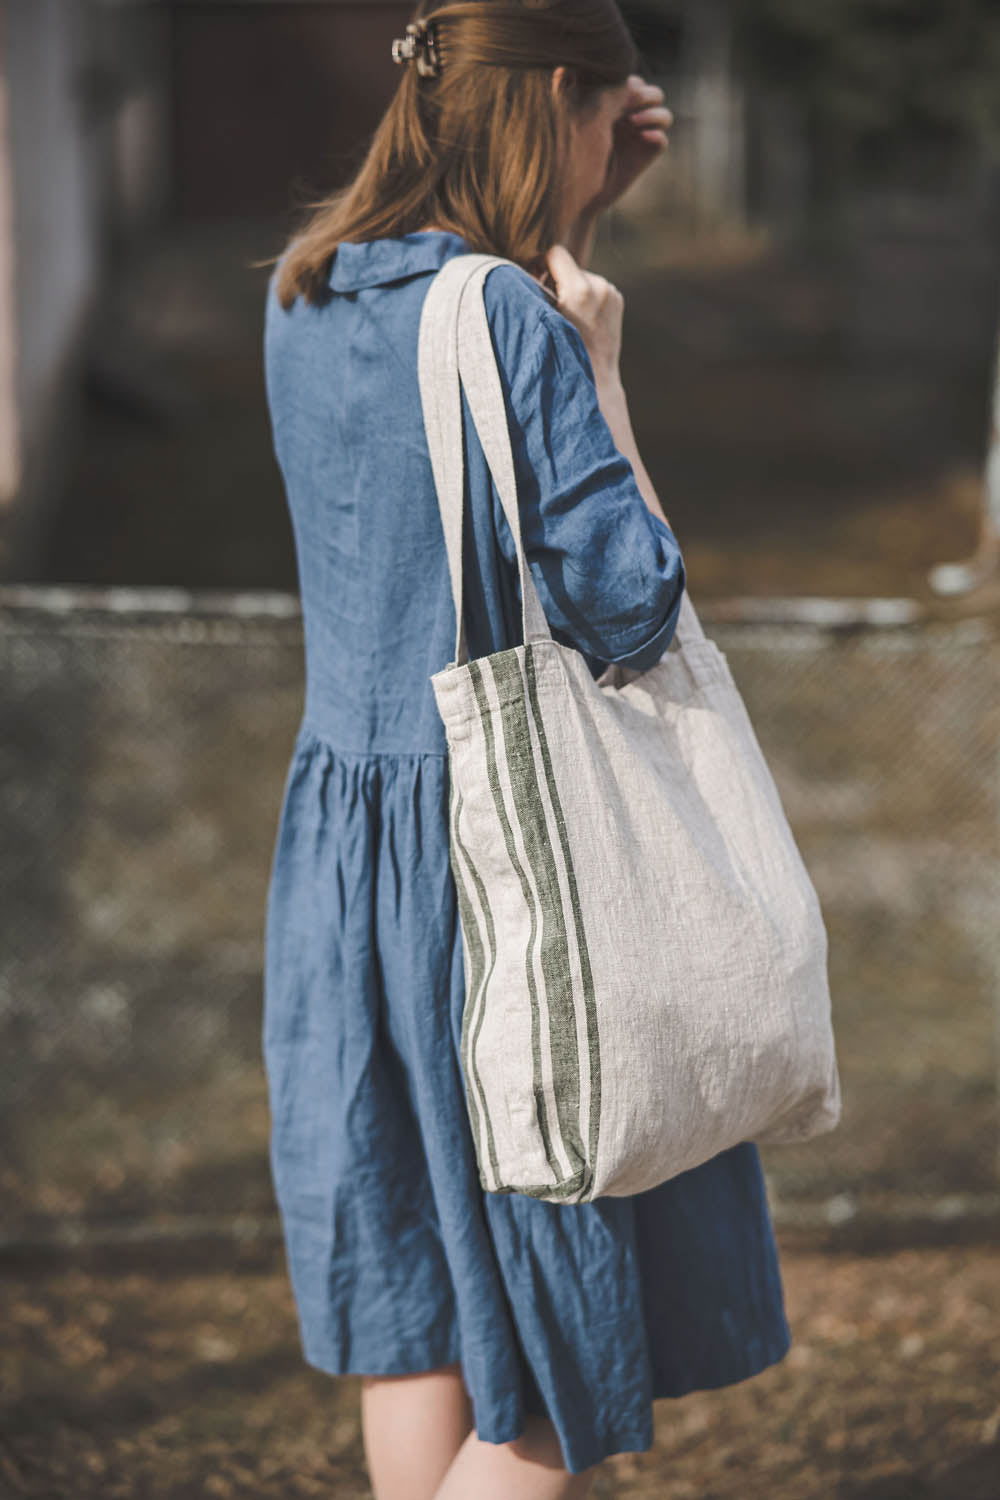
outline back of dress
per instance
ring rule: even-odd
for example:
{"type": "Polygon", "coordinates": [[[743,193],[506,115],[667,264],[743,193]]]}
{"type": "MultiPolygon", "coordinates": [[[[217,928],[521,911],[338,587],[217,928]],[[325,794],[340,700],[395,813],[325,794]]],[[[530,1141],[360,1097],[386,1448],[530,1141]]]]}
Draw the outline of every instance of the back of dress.
{"type": "MultiPolygon", "coordinates": [[[[265,323],[265,369],[275,445],[294,527],[306,641],[306,720],[343,748],[387,751],[446,748],[428,678],[450,659],[456,630],[442,532],[422,417],[417,379],[417,341],[421,305],[432,275],[446,259],[471,247],[455,233],[433,231],[339,247],[330,278],[331,298],[322,309],[298,301],[285,313],[270,285],[265,323]]],[[[578,331],[548,304],[545,292],[520,268],[499,267],[486,280],[486,303],[505,386],[518,472],[525,545],[554,634],[589,655],[595,676],[612,659],[652,666],[673,635],[684,579],[682,557],[671,529],[648,511],[629,464],[615,449],[599,407],[588,357],[578,331]]],[[[470,656],[501,649],[520,641],[519,592],[512,538],[463,398],[467,453],[466,614],[470,656]]]]}

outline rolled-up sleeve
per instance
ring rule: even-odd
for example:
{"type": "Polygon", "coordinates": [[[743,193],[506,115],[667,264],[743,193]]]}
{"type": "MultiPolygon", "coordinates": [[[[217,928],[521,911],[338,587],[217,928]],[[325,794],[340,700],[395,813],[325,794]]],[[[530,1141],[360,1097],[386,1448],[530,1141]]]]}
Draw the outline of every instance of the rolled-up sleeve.
{"type": "MultiPolygon", "coordinates": [[[[687,579],[680,547],[670,526],[650,511],[639,488],[632,465],[618,449],[599,404],[592,364],[579,330],[529,286],[527,273],[501,266],[486,279],[486,305],[505,398],[514,459],[523,545],[553,635],[602,663],[615,662],[646,671],[671,644],[687,579]]],[[[497,542],[516,571],[514,540],[497,495],[493,496],[497,542]]]]}

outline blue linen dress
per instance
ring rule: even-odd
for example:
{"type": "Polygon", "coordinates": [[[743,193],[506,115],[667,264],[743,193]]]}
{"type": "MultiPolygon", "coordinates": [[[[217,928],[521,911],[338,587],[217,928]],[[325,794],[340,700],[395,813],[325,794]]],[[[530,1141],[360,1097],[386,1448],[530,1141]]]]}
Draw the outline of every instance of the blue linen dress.
{"type": "MultiPolygon", "coordinates": [[[[338,247],[325,305],[280,307],[271,276],[264,325],[265,375],[273,438],[293,526],[304,618],[305,707],[286,779],[268,892],[263,1040],[271,1106],[271,1163],[306,1362],[331,1374],[420,1372],[460,1360],[480,1439],[499,1444],[517,1438],[529,1411],[552,1419],[571,1473],[653,1442],[652,1400],[744,1380],[783,1358],[791,1343],[758,1149],[747,1141],[649,1192],[572,1206],[481,1189],[459,1065],[464,961],[448,844],[448,749],[428,677],[452,659],[456,626],[445,547],[421,413],[416,367],[420,308],[434,271],[470,245],[450,231],[424,231],[338,247]]],[[[672,641],[686,572],[673,530],[651,514],[598,406],[592,367],[582,337],[526,271],[502,265],[488,275],[484,295],[510,420],[525,550],[554,637],[581,650],[596,677],[610,660],[651,667],[672,641]]],[[[465,608],[470,659],[520,643],[520,589],[512,538],[463,396],[466,453],[465,608]]]]}

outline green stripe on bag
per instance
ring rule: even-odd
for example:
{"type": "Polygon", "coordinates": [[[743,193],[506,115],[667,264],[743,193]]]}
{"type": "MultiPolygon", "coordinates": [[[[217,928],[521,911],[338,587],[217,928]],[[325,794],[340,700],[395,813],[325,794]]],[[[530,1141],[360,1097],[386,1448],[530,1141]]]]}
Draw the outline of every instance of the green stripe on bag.
{"type": "Polygon", "coordinates": [[[461,1027],[460,1052],[466,1076],[467,1095],[471,1110],[477,1122],[477,1144],[485,1127],[490,1180],[480,1183],[487,1190],[493,1190],[500,1180],[497,1154],[489,1110],[475,1058],[475,1050],[485,1013],[485,994],[496,959],[495,930],[484,886],[458,833],[458,821],[463,801],[451,782],[452,832],[453,844],[450,861],[455,881],[461,920],[469,947],[471,970],[467,983],[467,994],[472,1000],[464,1007],[461,1027]],[[475,885],[484,917],[489,948],[489,968],[487,973],[487,957],[480,939],[478,925],[458,854],[466,861],[475,885]],[[473,1026],[473,1008],[478,1012],[473,1026]]]}
{"type": "Polygon", "coordinates": [[[525,955],[525,969],[529,995],[533,1076],[532,1090],[538,1127],[541,1134],[547,1163],[556,1181],[560,1181],[564,1174],[557,1162],[549,1129],[541,1068],[538,997],[532,955],[538,930],[538,913],[526,874],[518,857],[504,799],[498,767],[491,708],[483,684],[482,662],[470,661],[468,666],[480,713],[487,753],[487,777],[491,789],[507,852],[519,880],[530,919],[530,933],[525,955]]]}
{"type": "Polygon", "coordinates": [[[566,825],[557,791],[555,778],[540,706],[534,664],[534,654],[530,645],[524,649],[525,676],[528,700],[537,734],[547,787],[554,814],[567,877],[581,972],[590,1068],[590,1092],[589,1109],[590,1137],[586,1160],[591,1164],[587,1179],[588,1188],[596,1167],[601,1113],[601,1060],[595,991],[575,871],[568,842],[566,825]]]}
{"type": "Polygon", "coordinates": [[[551,827],[539,786],[526,709],[524,683],[517,653],[502,657],[494,657],[488,664],[495,682],[506,751],[505,762],[511,786],[517,820],[537,892],[541,930],[540,958],[548,1016],[548,1037],[552,1060],[553,1087],[558,1123],[572,1173],[586,1160],[580,1130],[580,1061],[577,1034],[577,1012],[562,896],[552,845],[557,831],[551,827]]]}

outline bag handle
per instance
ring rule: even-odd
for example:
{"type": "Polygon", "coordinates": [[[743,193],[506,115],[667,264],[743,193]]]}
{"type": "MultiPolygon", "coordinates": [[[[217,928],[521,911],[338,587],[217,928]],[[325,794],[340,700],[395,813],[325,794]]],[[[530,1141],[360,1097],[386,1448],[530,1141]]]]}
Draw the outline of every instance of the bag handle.
{"type": "Polygon", "coordinates": [[[460,390],[464,388],[475,427],[515,543],[521,589],[522,636],[525,643],[553,639],[522,545],[514,465],[504,400],[482,292],[485,277],[495,265],[515,263],[493,255],[473,253],[451,257],[436,274],[424,299],[418,343],[418,370],[426,432],[447,549],[457,624],[454,666],[467,662],[463,600],[464,453],[460,390]]]}
{"type": "MultiPolygon", "coordinates": [[[[418,370],[425,425],[445,537],[457,620],[455,666],[467,661],[463,604],[462,545],[464,510],[464,461],[460,385],[464,388],[473,420],[515,543],[521,587],[523,642],[551,641],[552,635],[522,546],[514,464],[502,388],[483,295],[484,279],[495,265],[517,263],[495,255],[472,253],[451,257],[436,274],[424,299],[418,343],[418,370]]],[[[683,593],[676,631],[681,646],[706,638],[686,589],[683,593]]]]}

